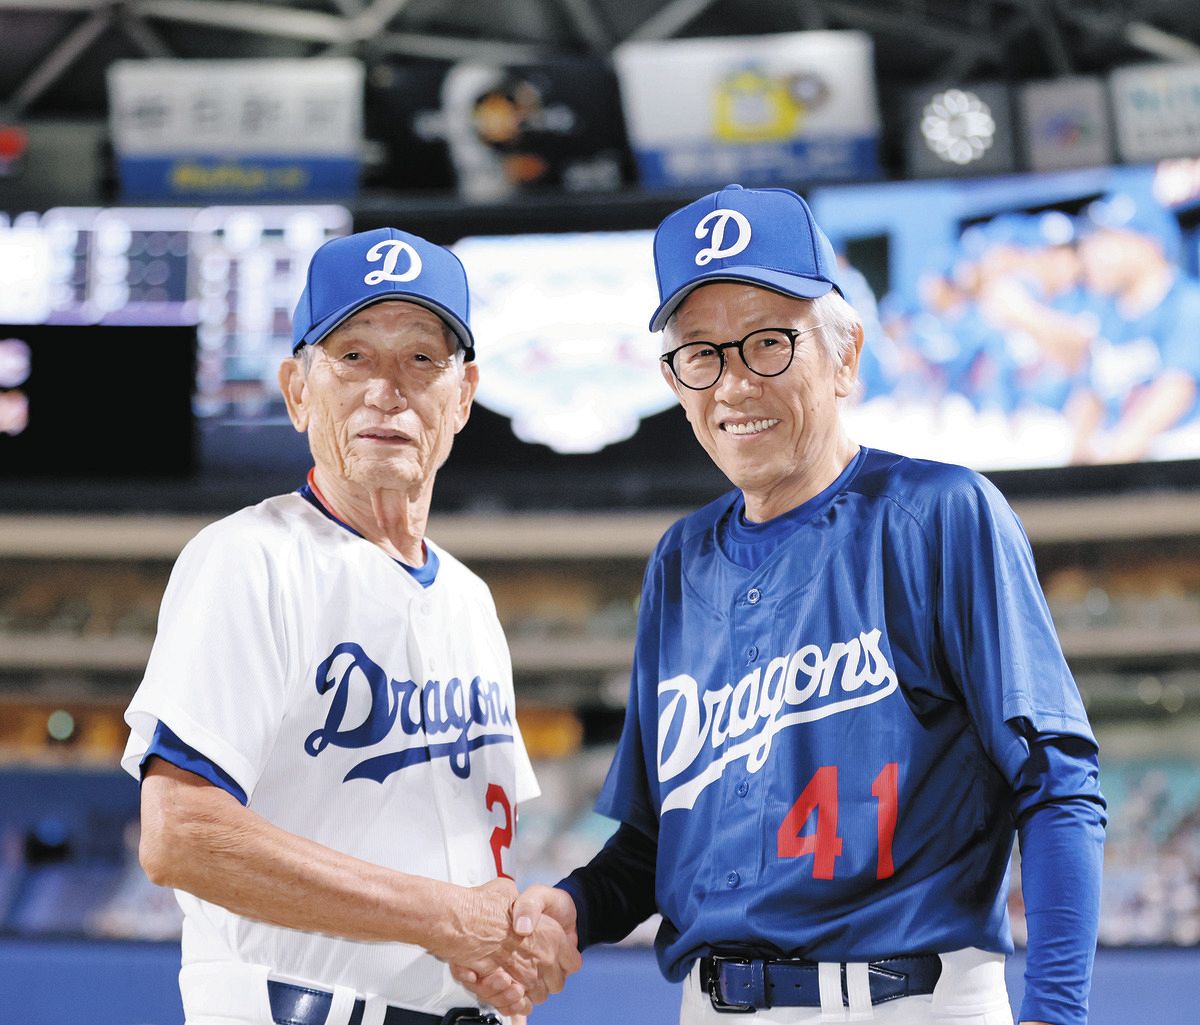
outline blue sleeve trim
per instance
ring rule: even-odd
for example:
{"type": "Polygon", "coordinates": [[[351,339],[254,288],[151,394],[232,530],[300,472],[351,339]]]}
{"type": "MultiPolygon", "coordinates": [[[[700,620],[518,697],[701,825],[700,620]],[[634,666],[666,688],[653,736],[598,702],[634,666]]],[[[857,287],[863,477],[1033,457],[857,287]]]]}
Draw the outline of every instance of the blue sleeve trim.
{"type": "Polygon", "coordinates": [[[1027,720],[1035,733],[1046,735],[1060,735],[1073,736],[1089,741],[1095,746],[1094,735],[1086,715],[1073,714],[1070,710],[1058,708],[1037,709],[1024,693],[1014,692],[1004,696],[1002,704],[1003,716],[1006,721],[1021,719],[1027,720]]]}
{"type": "Polygon", "coordinates": [[[185,743],[160,720],[140,764],[143,775],[147,761],[151,756],[157,756],[177,767],[201,777],[213,785],[229,793],[245,807],[249,802],[244,791],[231,776],[210,759],[185,743]]]}
{"type": "Polygon", "coordinates": [[[1082,801],[1093,806],[1101,828],[1107,824],[1107,804],[1099,786],[1098,752],[1093,742],[1068,734],[1035,736],[1027,741],[1026,756],[1018,769],[1014,788],[1016,820],[1019,826],[1030,813],[1042,807],[1065,802],[1082,801]]]}

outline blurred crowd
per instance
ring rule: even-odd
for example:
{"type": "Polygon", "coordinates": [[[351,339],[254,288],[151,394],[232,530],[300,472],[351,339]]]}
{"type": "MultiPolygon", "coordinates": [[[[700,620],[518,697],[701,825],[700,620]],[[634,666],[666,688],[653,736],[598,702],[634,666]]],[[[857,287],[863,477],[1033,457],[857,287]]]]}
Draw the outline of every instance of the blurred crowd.
{"type": "Polygon", "coordinates": [[[1189,946],[1200,943],[1200,796],[1194,780],[1177,767],[1165,766],[1139,771],[1122,803],[1122,814],[1110,827],[1105,864],[1105,891],[1100,939],[1107,945],[1176,943],[1189,946]]]}
{"type": "Polygon", "coordinates": [[[890,293],[875,304],[860,274],[847,267],[850,299],[869,314],[868,335],[861,371],[861,407],[928,403],[932,397],[977,415],[1003,418],[1012,432],[1023,419],[1042,423],[1041,443],[1057,449],[1042,459],[1027,451],[1024,464],[1127,462],[1150,458],[1182,458],[1200,455],[1200,283],[1183,268],[1184,236],[1177,218],[1152,198],[1116,193],[1094,200],[1072,215],[1058,209],[1035,213],[1006,213],[965,226],[955,251],[932,256],[913,294],[890,293]]]}
{"type": "MultiPolygon", "coordinates": [[[[92,812],[76,819],[40,812],[26,822],[0,821],[0,932],[25,936],[63,935],[151,940],[177,939],[182,918],[172,893],[150,883],[137,863],[138,827],[136,819],[92,812]]],[[[1099,942],[1105,946],[1200,945],[1200,769],[1195,761],[1154,759],[1106,760],[1102,766],[1102,782],[1109,806],[1099,942]]],[[[522,809],[518,884],[553,883],[601,848],[613,831],[614,823],[590,810],[611,756],[610,746],[583,747],[569,758],[538,761],[537,770],[544,796],[522,809]]],[[[1015,940],[1023,947],[1025,930],[1019,863],[1015,856],[1010,909],[1015,940]]],[[[651,944],[658,922],[657,915],[627,938],[628,944],[651,944]]]]}
{"type": "MultiPolygon", "coordinates": [[[[1109,802],[1109,822],[1106,838],[1099,941],[1104,946],[1200,945],[1200,776],[1193,762],[1128,762],[1102,765],[1102,783],[1109,802]]],[[[1015,872],[1010,901],[1010,915],[1018,944],[1024,944],[1024,921],[1019,872],[1015,872]]]]}

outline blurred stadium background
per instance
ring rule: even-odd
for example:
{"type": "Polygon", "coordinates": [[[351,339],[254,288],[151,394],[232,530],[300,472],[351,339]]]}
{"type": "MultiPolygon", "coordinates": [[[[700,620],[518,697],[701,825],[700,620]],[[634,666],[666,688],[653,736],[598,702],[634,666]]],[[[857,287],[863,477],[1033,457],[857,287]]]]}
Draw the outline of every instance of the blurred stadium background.
{"type": "MultiPolygon", "coordinates": [[[[454,247],[469,268],[483,382],[474,416],[440,478],[430,533],[489,581],[512,645],[523,724],[545,795],[521,812],[521,882],[553,881],[597,850],[614,826],[590,811],[621,722],[642,564],[666,524],[724,489],[655,372],[649,231],[674,206],[725,182],[788,185],[809,197],[845,263],[845,282],[869,327],[862,388],[848,413],[860,442],[976,466],[1000,485],[1023,517],[1057,626],[1099,736],[1110,821],[1092,1023],[1193,1024],[1200,952],[1200,302],[1200,8],[1193,3],[898,0],[320,0],[292,4],[217,0],[0,0],[0,1007],[0,1020],[37,1025],[177,1025],[178,907],[137,866],[137,786],[115,768],[126,735],[121,715],[145,662],[166,577],[179,547],[207,521],[302,481],[308,454],[286,420],[273,383],[307,257],[327,237],[392,223],[454,247]],[[1138,435],[1130,418],[1169,394],[1185,397],[1138,435]]],[[[674,1021],[676,997],[653,968],[651,922],[621,946],[588,954],[588,967],[534,1021],[674,1021]]],[[[1011,908],[1021,941],[1020,867],[1015,856],[1011,908]]],[[[1021,951],[1009,966],[1014,1000],[1020,995],[1021,951]]]]}

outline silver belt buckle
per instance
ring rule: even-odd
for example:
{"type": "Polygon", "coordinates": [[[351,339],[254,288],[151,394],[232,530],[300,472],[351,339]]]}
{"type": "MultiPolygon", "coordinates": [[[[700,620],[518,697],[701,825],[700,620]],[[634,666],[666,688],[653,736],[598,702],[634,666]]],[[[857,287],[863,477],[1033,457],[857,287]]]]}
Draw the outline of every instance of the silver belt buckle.
{"type": "Polygon", "coordinates": [[[726,963],[745,965],[749,965],[751,959],[719,955],[710,955],[709,960],[712,966],[709,975],[707,987],[707,994],[713,1007],[718,1013],[729,1014],[746,1014],[755,1013],[757,1009],[751,1004],[730,1003],[724,1000],[720,993],[719,986],[720,973],[718,965],[726,963]]]}

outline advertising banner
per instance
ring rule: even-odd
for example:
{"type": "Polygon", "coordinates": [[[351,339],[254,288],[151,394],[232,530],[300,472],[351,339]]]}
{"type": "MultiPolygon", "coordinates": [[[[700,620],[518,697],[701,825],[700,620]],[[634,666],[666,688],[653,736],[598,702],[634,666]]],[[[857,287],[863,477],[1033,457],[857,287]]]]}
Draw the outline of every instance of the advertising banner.
{"type": "Polygon", "coordinates": [[[1119,153],[1123,161],[1130,162],[1163,158],[1200,155],[1200,64],[1161,63],[1126,67],[1114,70],[1109,77],[1119,153]]]}
{"type": "Polygon", "coordinates": [[[791,32],[768,36],[625,43],[614,51],[627,127],[642,184],[651,187],[812,182],[872,178],[880,174],[877,152],[880,124],[874,77],[872,41],[864,32],[791,32]]]}
{"type": "Polygon", "coordinates": [[[362,141],[364,69],[356,59],[303,60],[148,60],[115,62],[108,71],[110,121],[122,197],[129,200],[279,201],[352,196],[357,189],[362,141]]]}
{"type": "Polygon", "coordinates": [[[440,138],[446,144],[460,193],[471,201],[494,201],[541,189],[580,191],[612,191],[627,183],[629,162],[617,84],[610,65],[600,59],[563,57],[536,64],[502,66],[468,63],[453,64],[443,81],[437,110],[423,112],[414,124],[423,139],[440,138]]]}
{"type": "Polygon", "coordinates": [[[1112,134],[1110,129],[1106,86],[1101,79],[1088,75],[1025,84],[1020,91],[1020,121],[1028,163],[1031,170],[1046,171],[1105,165],[1112,161],[1112,134]]]}

